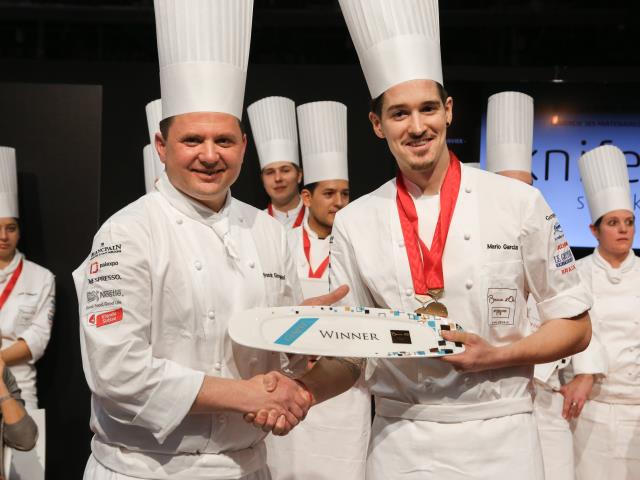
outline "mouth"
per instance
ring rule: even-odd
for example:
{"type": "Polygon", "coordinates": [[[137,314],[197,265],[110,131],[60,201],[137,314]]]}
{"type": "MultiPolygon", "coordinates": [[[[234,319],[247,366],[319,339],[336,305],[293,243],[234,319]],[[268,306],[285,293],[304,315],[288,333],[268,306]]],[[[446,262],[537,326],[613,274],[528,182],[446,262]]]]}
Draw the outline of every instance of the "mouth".
{"type": "Polygon", "coordinates": [[[414,153],[417,154],[423,154],[429,151],[434,139],[425,137],[425,138],[416,139],[405,142],[404,146],[414,153]]]}
{"type": "Polygon", "coordinates": [[[191,172],[196,174],[200,178],[206,180],[215,180],[224,173],[227,169],[223,167],[213,169],[197,168],[191,168],[191,172]]]}

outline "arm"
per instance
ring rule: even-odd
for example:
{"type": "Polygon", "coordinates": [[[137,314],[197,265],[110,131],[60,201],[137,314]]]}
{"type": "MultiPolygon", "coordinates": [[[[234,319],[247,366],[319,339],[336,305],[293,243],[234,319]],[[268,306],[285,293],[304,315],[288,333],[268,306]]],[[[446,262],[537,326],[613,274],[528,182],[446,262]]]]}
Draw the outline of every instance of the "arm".
{"type": "Polygon", "coordinates": [[[33,419],[26,413],[20,397],[20,390],[15,379],[4,363],[0,359],[0,400],[0,408],[4,424],[3,435],[4,442],[10,447],[25,451],[30,450],[35,446],[38,436],[38,432],[37,427],[33,419]]]}
{"type": "Polygon", "coordinates": [[[28,362],[32,357],[31,351],[24,339],[20,338],[13,344],[0,352],[0,358],[7,366],[11,366],[28,362]]]}

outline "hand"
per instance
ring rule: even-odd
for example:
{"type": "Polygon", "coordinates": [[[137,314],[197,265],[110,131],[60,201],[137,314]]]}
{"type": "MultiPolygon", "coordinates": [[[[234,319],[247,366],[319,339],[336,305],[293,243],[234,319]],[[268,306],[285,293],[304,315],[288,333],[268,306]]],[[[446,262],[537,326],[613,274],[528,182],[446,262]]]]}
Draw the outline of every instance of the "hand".
{"type": "Polygon", "coordinates": [[[452,365],[456,371],[463,372],[477,372],[493,368],[497,368],[496,361],[496,353],[497,349],[491,345],[478,335],[469,332],[455,331],[442,331],[442,336],[445,340],[464,344],[466,350],[462,353],[440,357],[439,360],[452,365]]]}
{"type": "Polygon", "coordinates": [[[285,435],[304,419],[310,407],[312,399],[310,395],[302,385],[276,371],[255,377],[249,381],[260,381],[262,389],[270,401],[252,410],[244,415],[245,421],[266,432],[272,431],[276,435],[285,435]]]}
{"type": "Polygon", "coordinates": [[[560,388],[560,392],[564,397],[562,416],[568,421],[579,416],[591,392],[594,382],[594,375],[588,374],[579,374],[574,377],[574,379],[560,388]]]}
{"type": "Polygon", "coordinates": [[[301,305],[306,306],[325,306],[332,305],[340,300],[346,296],[349,291],[349,287],[346,285],[342,285],[327,294],[316,297],[309,298],[304,300],[301,305]]]}

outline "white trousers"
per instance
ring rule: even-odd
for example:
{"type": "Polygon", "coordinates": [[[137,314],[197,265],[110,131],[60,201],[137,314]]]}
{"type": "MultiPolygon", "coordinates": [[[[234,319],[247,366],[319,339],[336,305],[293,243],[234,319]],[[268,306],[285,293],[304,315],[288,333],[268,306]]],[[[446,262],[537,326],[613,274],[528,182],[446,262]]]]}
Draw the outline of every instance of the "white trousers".
{"type": "Polygon", "coordinates": [[[580,416],[574,424],[574,443],[576,462],[577,480],[640,480],[640,405],[611,404],[589,400],[585,405],[580,416]]]}
{"type": "Polygon", "coordinates": [[[538,428],[543,457],[545,476],[545,480],[575,480],[573,440],[570,424],[562,416],[564,398],[562,394],[540,385],[536,383],[536,394],[534,402],[534,414],[538,428]]]}
{"type": "MultiPolygon", "coordinates": [[[[148,479],[142,479],[139,477],[134,477],[115,472],[105,467],[97,461],[92,454],[88,459],[83,478],[83,480],[150,480],[148,479]]],[[[241,477],[241,479],[228,479],[231,480],[271,480],[271,476],[267,467],[264,468],[247,476],[241,477]]]]}
{"type": "Polygon", "coordinates": [[[526,413],[496,418],[455,423],[444,423],[375,416],[367,466],[367,480],[422,480],[426,479],[467,480],[507,479],[530,480],[544,480],[544,474],[536,424],[532,414],[526,413]]]}

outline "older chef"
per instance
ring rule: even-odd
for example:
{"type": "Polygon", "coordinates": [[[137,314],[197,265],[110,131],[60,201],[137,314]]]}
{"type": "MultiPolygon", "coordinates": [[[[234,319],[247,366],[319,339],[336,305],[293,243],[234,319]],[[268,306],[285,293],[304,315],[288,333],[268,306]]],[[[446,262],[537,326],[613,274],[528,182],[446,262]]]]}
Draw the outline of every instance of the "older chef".
{"type": "Polygon", "coordinates": [[[525,184],[473,168],[464,168],[446,145],[447,126],[452,120],[453,101],[442,87],[437,0],[339,0],[373,99],[370,117],[376,136],[385,139],[399,167],[398,177],[339,211],[335,219],[331,252],[331,281],[352,287],[345,303],[448,315],[467,332],[445,334],[446,338],[466,344],[465,353],[440,359],[368,361],[366,378],[377,403],[367,466],[367,479],[421,479],[429,476],[456,480],[498,478],[543,479],[544,471],[529,389],[534,363],[550,361],[586,348],[590,339],[590,326],[587,312],[592,300],[581,283],[559,223],[538,191],[525,184]],[[527,337],[526,300],[530,292],[536,300],[543,324],[537,332],[527,337]]]}
{"type": "Polygon", "coordinates": [[[240,126],[253,6],[251,0],[156,0],[155,7],[162,93],[162,126],[155,144],[166,168],[154,191],[116,213],[97,231],[89,258],[73,273],[79,298],[83,365],[92,395],[92,452],[85,471],[85,479],[269,479],[264,441],[265,432],[285,433],[303,418],[311,402],[319,402],[348,389],[357,378],[358,367],[338,361],[320,361],[299,383],[278,373],[263,374],[280,368],[280,355],[234,345],[227,333],[227,321],[233,313],[254,307],[300,303],[301,296],[294,265],[288,253],[285,230],[268,215],[231,197],[229,188],[239,175],[247,140],[240,126]],[[243,414],[256,414],[264,432],[244,422],[243,414]],[[318,371],[327,382],[317,382],[318,371]],[[199,44],[198,56],[190,46],[199,44]]]}
{"type": "Polygon", "coordinates": [[[578,270],[588,288],[592,291],[594,299],[591,317],[604,349],[608,363],[607,376],[581,386],[589,397],[574,425],[574,442],[576,461],[576,478],[580,480],[613,479],[628,480],[640,478],[640,296],[637,291],[640,284],[640,262],[631,248],[635,231],[635,217],[631,197],[626,159],[622,151],[611,145],[604,145],[586,153],[580,158],[579,165],[592,223],[589,227],[599,244],[592,254],[578,261],[578,270]]]}
{"type": "Polygon", "coordinates": [[[150,143],[143,148],[143,159],[145,186],[146,193],[152,192],[155,188],[156,183],[164,171],[164,165],[161,160],[155,147],[155,136],[159,131],[159,124],[162,118],[162,104],[160,98],[147,104],[145,108],[150,141],[150,143]]]}
{"type": "MultiPolygon", "coordinates": [[[[301,194],[309,215],[300,228],[290,230],[288,234],[289,244],[297,269],[304,296],[308,298],[327,293],[329,289],[329,241],[335,214],[349,202],[347,140],[347,107],[339,102],[322,101],[304,104],[297,108],[302,156],[306,182],[301,194]]],[[[371,419],[371,403],[370,396],[361,379],[357,385],[342,394],[311,410],[304,422],[286,437],[271,437],[267,438],[268,462],[274,480],[318,479],[364,480],[371,419]]]]}
{"type": "MultiPolygon", "coordinates": [[[[594,374],[603,375],[606,370],[606,359],[597,353],[602,351],[594,331],[588,348],[573,357],[576,380],[571,383],[567,368],[572,358],[566,358],[534,366],[534,413],[538,428],[544,463],[545,476],[546,480],[575,480],[575,475],[572,434],[569,421],[572,415],[577,415],[582,406],[579,402],[579,392],[575,390],[582,378],[591,379],[594,374]],[[582,357],[593,358],[595,361],[587,361],[582,357]]],[[[529,184],[533,181],[531,168],[532,160],[534,115],[533,98],[521,92],[506,91],[495,94],[488,98],[487,121],[487,170],[529,184]]],[[[527,303],[527,314],[532,331],[538,331],[541,322],[534,297],[529,295],[527,303]]]]}
{"type": "Polygon", "coordinates": [[[306,215],[306,209],[299,194],[299,185],[302,180],[302,171],[300,167],[298,153],[298,140],[295,105],[293,101],[284,97],[273,96],[264,98],[250,105],[247,110],[254,139],[259,158],[262,179],[264,188],[271,200],[266,210],[271,216],[275,218],[287,228],[295,228],[301,225],[306,215]]]}
{"type": "Polygon", "coordinates": [[[0,147],[0,326],[2,341],[1,359],[11,370],[16,379],[26,406],[32,409],[38,409],[35,362],[43,355],[50,337],[55,307],[55,282],[53,274],[48,270],[28,260],[17,248],[20,237],[16,156],[15,149],[8,147],[0,147]]]}

